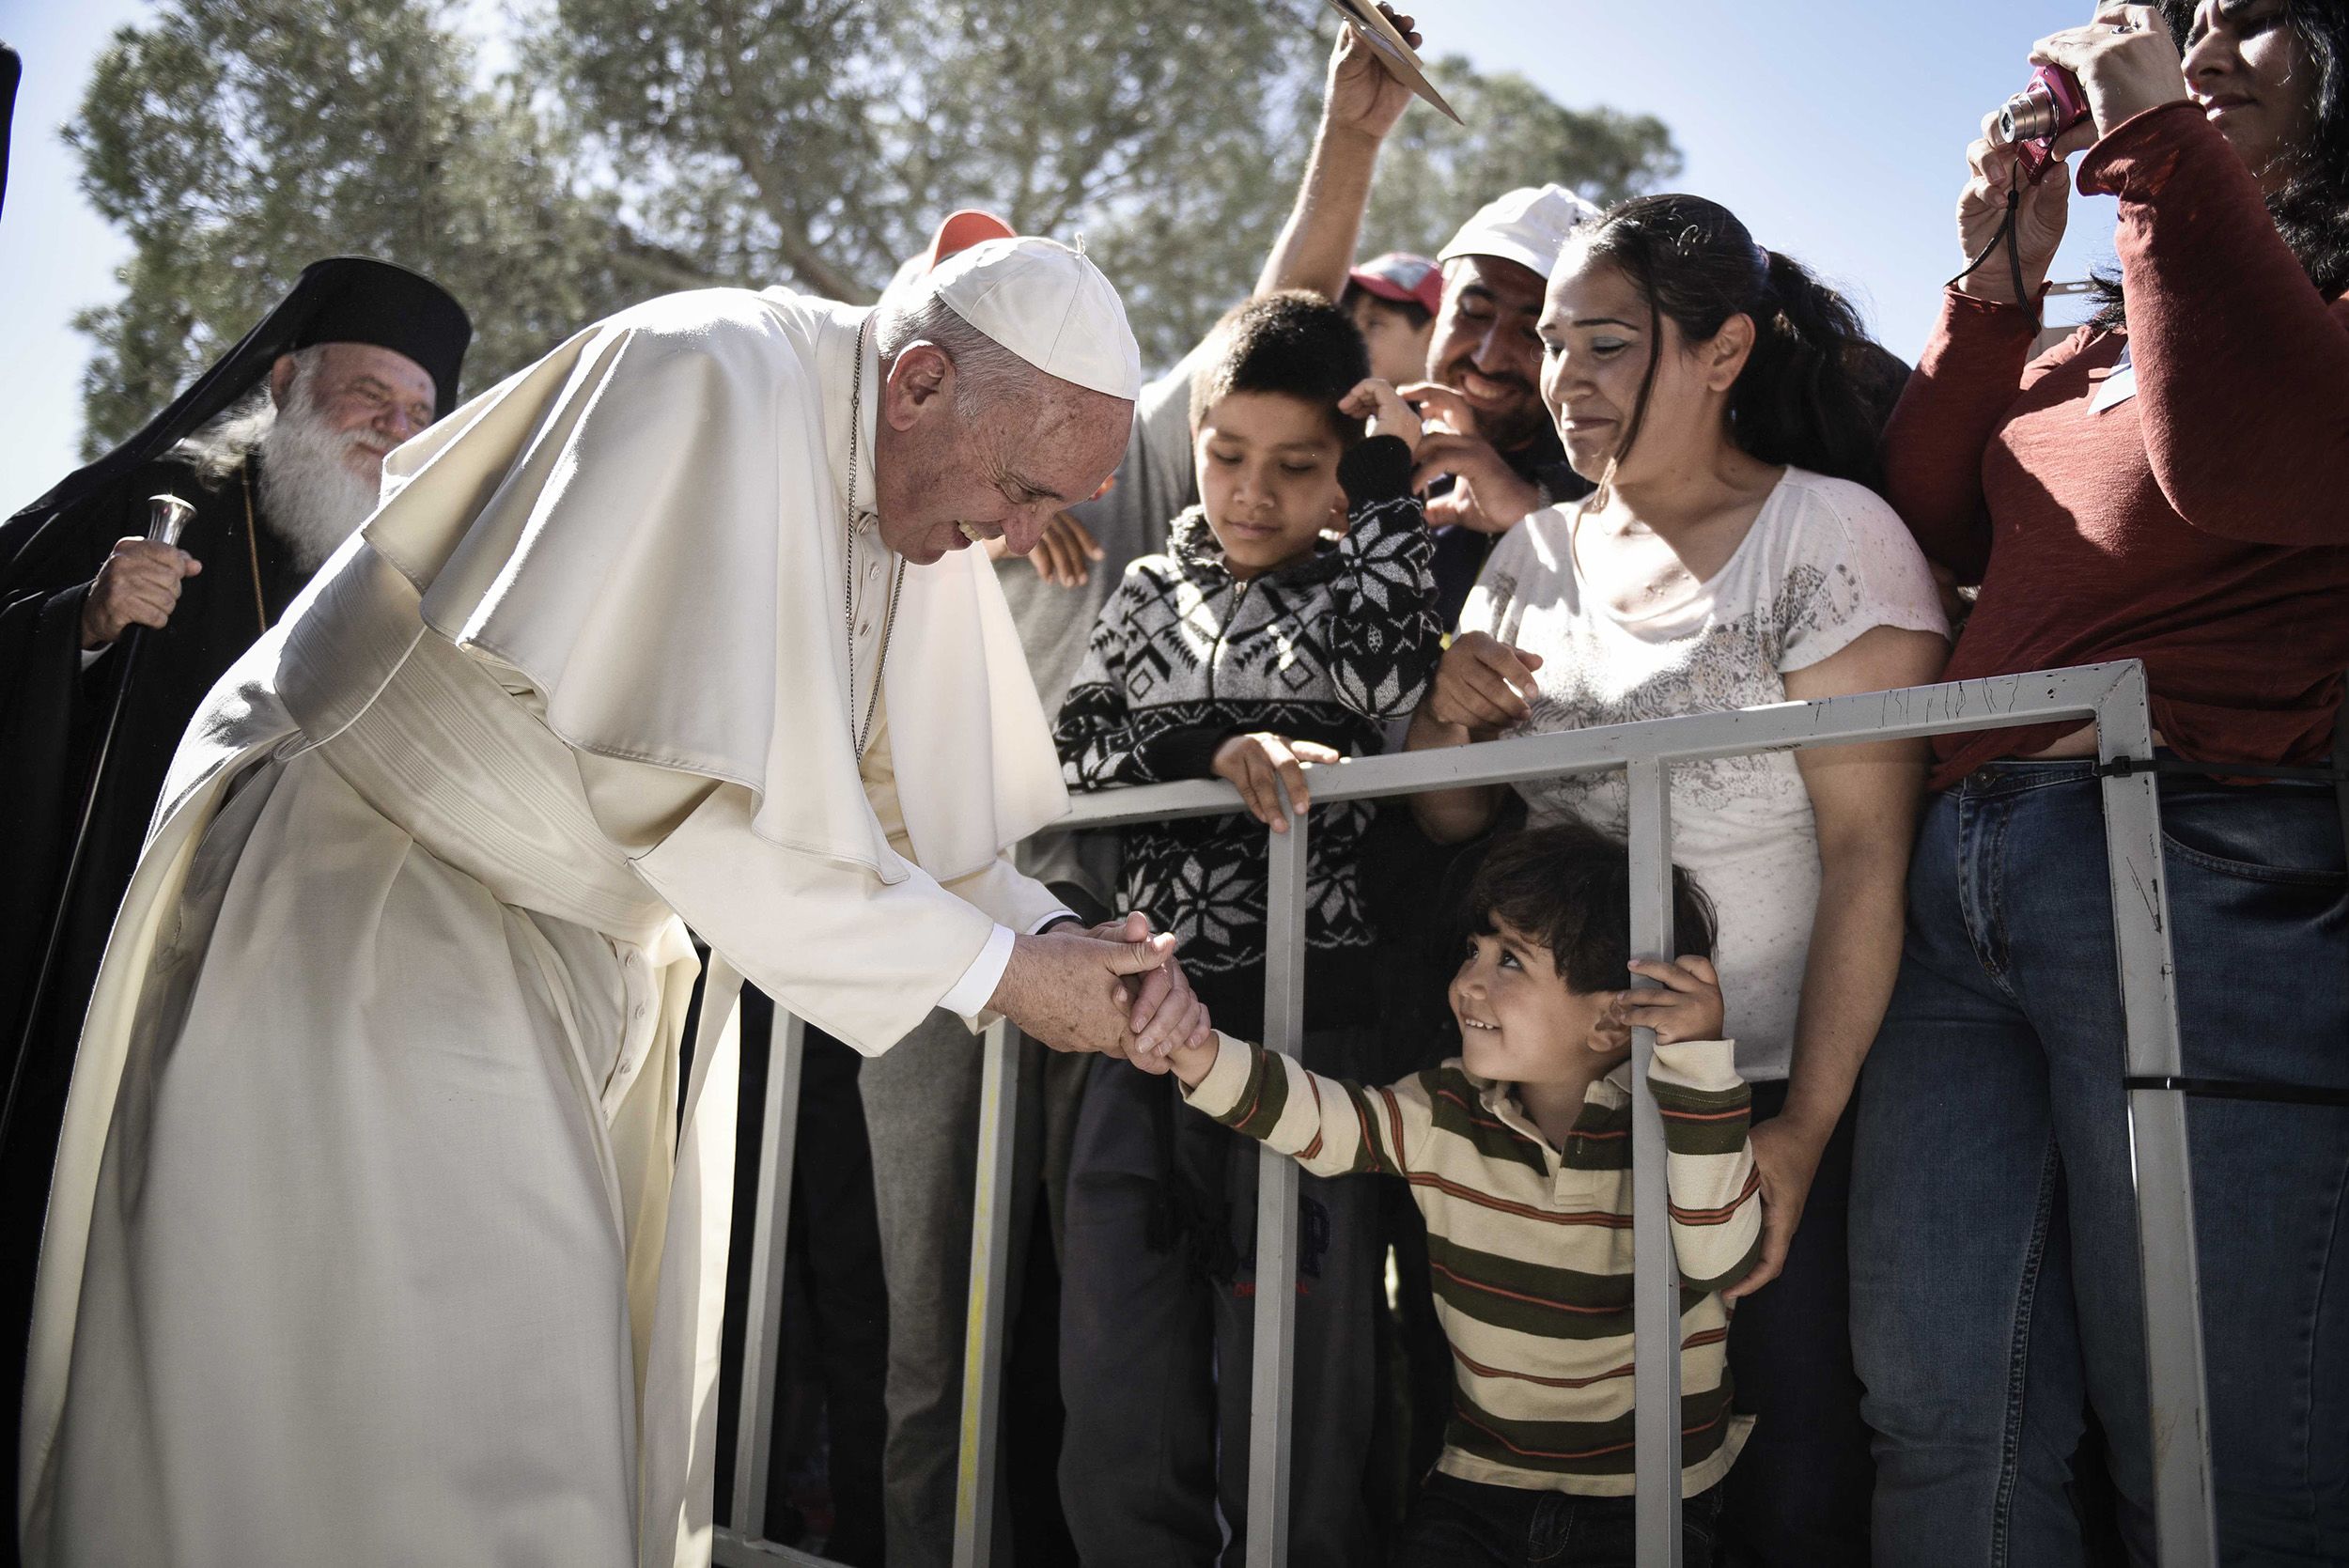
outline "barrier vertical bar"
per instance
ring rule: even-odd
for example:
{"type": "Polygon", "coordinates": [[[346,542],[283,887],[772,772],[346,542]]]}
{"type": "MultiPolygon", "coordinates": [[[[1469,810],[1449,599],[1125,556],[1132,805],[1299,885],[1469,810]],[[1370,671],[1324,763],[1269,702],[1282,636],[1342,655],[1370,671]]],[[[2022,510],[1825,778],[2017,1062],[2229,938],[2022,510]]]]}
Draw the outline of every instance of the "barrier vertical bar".
{"type": "MultiPolygon", "coordinates": [[[[1632,1122],[1635,1267],[1634,1306],[1637,1558],[1640,1568],[1682,1568],[1681,1489],[1682,1460],[1680,1280],[1671,1238],[1665,1144],[1661,1117],[1648,1082],[1655,1045],[1651,1030],[1633,1031],[1632,1122]]],[[[1673,956],[1669,766],[1653,757],[1634,757],[1627,764],[1630,950],[1634,955],[1673,956]]]]}
{"type": "Polygon", "coordinates": [[[763,1540],[780,1338],[783,1286],[805,1028],[803,1021],[777,1007],[770,1037],[755,1195],[732,1502],[733,1531],[746,1541],[763,1540]]]}
{"type": "Polygon", "coordinates": [[[953,1568],[984,1568],[993,1557],[1003,1341],[1007,1329],[1017,1121],[1020,1035],[1001,1018],[986,1031],[964,1360],[953,1568]]]}
{"type": "MultiPolygon", "coordinates": [[[[1293,1160],[1267,1147],[1260,1152],[1254,1275],[1247,1541],[1248,1561],[1256,1568],[1284,1568],[1287,1559],[1292,1425],[1299,1169],[1293,1160]]],[[[1302,1048],[1308,815],[1292,815],[1287,833],[1269,833],[1264,1047],[1284,1055],[1299,1055],[1302,1048]]]]}
{"type": "MultiPolygon", "coordinates": [[[[2165,1568],[2211,1568],[2217,1560],[2209,1456],[2199,1278],[2185,1094],[2164,1088],[2132,1088],[2127,1095],[2139,1244],[2158,1557],[2165,1568]]],[[[2183,1074],[2172,951],[2155,775],[2105,776],[2102,792],[2129,1077],[2173,1078],[2183,1074]]],[[[2143,666],[2131,663],[2098,706],[2097,734],[2101,759],[2152,756],[2152,730],[2143,666]]]]}

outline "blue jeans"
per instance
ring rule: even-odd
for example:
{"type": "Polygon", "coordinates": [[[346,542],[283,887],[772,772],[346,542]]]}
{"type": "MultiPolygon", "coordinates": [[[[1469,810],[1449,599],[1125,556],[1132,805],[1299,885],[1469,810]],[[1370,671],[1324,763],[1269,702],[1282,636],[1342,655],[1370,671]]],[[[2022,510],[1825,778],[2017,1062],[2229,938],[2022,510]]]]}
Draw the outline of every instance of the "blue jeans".
{"type": "MultiPolygon", "coordinates": [[[[1638,1544],[1635,1499],[1627,1497],[1595,1497],[1473,1483],[1438,1471],[1430,1473],[1407,1522],[1391,1568],[1634,1568],[1638,1544]]],[[[1688,1568],[1703,1568],[1711,1561],[1721,1492],[1718,1485],[1683,1500],[1683,1557],[1688,1568]]]]}
{"type": "MultiPolygon", "coordinates": [[[[1855,1158],[1851,1243],[1854,1343],[1879,1467],[1874,1520],[1876,1560],[1907,1568],[1990,1564],[2057,1568],[2081,1560],[2080,1528],[2064,1486],[2090,1402],[2108,1433],[2123,1534],[2139,1561],[2152,1561],[2151,1467],[2122,1019],[2098,784],[2085,762],[1993,764],[1928,802],[1910,871],[1906,944],[1896,992],[1865,1071],[1855,1158]]],[[[2230,1563],[2339,1563],[2349,1560],[2349,1110],[2200,1098],[2187,1106],[2221,1559],[2230,1563]]],[[[2295,784],[2248,789],[2164,781],[2161,816],[2186,1074],[2340,1087],[2349,1083],[2349,883],[2332,791],[2295,784]]]]}

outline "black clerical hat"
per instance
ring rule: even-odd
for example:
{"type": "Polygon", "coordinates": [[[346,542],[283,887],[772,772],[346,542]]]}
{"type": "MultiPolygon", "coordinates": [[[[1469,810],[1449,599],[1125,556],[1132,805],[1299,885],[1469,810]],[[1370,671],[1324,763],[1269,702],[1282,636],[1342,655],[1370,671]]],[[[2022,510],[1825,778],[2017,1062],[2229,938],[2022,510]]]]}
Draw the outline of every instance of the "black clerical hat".
{"type": "Polygon", "coordinates": [[[288,308],[303,299],[306,287],[315,297],[284,353],[323,343],[349,342],[381,346],[404,355],[424,369],[434,380],[437,419],[457,407],[459,376],[472,333],[469,318],[454,298],[424,276],[393,264],[353,256],[319,263],[306,270],[287,302],[288,308]]]}
{"type": "Polygon", "coordinates": [[[31,541],[23,523],[73,509],[160,456],[262,383],[279,356],[330,341],[382,346],[410,358],[433,377],[437,418],[457,407],[459,376],[471,334],[470,321],[458,303],[438,286],[409,269],[369,258],[349,256],[319,261],[305,269],[291,290],[258,324],[141,429],[107,454],[77,471],[9,520],[18,551],[0,551],[0,577],[31,541]]]}

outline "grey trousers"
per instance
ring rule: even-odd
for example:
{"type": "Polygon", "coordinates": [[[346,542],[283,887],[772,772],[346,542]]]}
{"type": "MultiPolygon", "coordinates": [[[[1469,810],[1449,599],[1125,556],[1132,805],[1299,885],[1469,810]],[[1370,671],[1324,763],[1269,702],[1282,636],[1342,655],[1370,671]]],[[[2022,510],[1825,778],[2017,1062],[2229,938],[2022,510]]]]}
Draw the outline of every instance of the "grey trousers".
{"type": "MultiPolygon", "coordinates": [[[[890,1309],[883,1496],[887,1560],[892,1568],[946,1568],[952,1556],[967,1305],[977,1162],[977,1123],[984,1063],[983,1041],[951,1015],[935,1012],[904,1041],[862,1063],[859,1083],[873,1153],[875,1193],[890,1309]]],[[[1021,1037],[1009,1312],[1017,1315],[1036,1184],[1044,1184],[1055,1247],[1060,1236],[1071,1142],[1090,1057],[1058,1054],[1021,1037]]],[[[1095,884],[1102,880],[1093,863],[1114,847],[1057,835],[1020,853],[1021,868],[1034,876],[1095,884]]],[[[1009,1562],[1009,1511],[998,1496],[996,1562],[1009,1562]]]]}
{"type": "MultiPolygon", "coordinates": [[[[1186,1107],[1174,1106],[1173,1163],[1181,1180],[1222,1197],[1221,1221],[1238,1268],[1226,1283],[1208,1278],[1177,1243],[1153,1247],[1153,1213],[1164,1189],[1153,1115],[1176,1091],[1174,1082],[1106,1059],[1097,1065],[1081,1120],[1069,1185],[1061,1325],[1062,1391],[1066,1412],[1059,1478],[1067,1524],[1087,1568],[1244,1568],[1255,1284],[1252,1264],[1260,1147],[1186,1107]]],[[[1379,1560],[1364,1495],[1377,1396],[1377,1315],[1383,1311],[1377,1177],[1299,1178],[1299,1297],[1292,1367],[1294,1408],[1288,1561],[1297,1568],[1357,1568],[1379,1560]]]]}

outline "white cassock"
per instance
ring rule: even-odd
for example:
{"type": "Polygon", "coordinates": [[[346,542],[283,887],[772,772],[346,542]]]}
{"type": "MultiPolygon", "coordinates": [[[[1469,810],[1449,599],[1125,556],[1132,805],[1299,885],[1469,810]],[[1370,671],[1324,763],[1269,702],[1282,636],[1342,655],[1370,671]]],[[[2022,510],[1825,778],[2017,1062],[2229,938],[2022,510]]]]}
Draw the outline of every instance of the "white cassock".
{"type": "Polygon", "coordinates": [[[737,1110],[728,965],[831,1033],[872,1052],[903,1036],[933,1005],[982,1011],[1011,944],[1059,908],[1001,852],[1066,809],[1052,747],[993,572],[974,549],[907,570],[885,665],[879,656],[890,559],[868,520],[857,537],[859,615],[848,621],[850,441],[867,498],[880,374],[862,310],[782,293],[713,290],[656,301],[591,328],[393,456],[382,507],[217,690],[184,742],[103,965],[76,1067],[43,1249],[23,1429],[23,1537],[35,1568],[305,1564],[617,1568],[707,1561],[718,1342],[737,1110]],[[716,949],[710,1016],[680,1083],[681,1023],[696,967],[686,923],[716,949]],[[869,752],[854,751],[877,665],[885,669],[869,752]],[[849,427],[862,342],[862,429],[849,427]]]}

